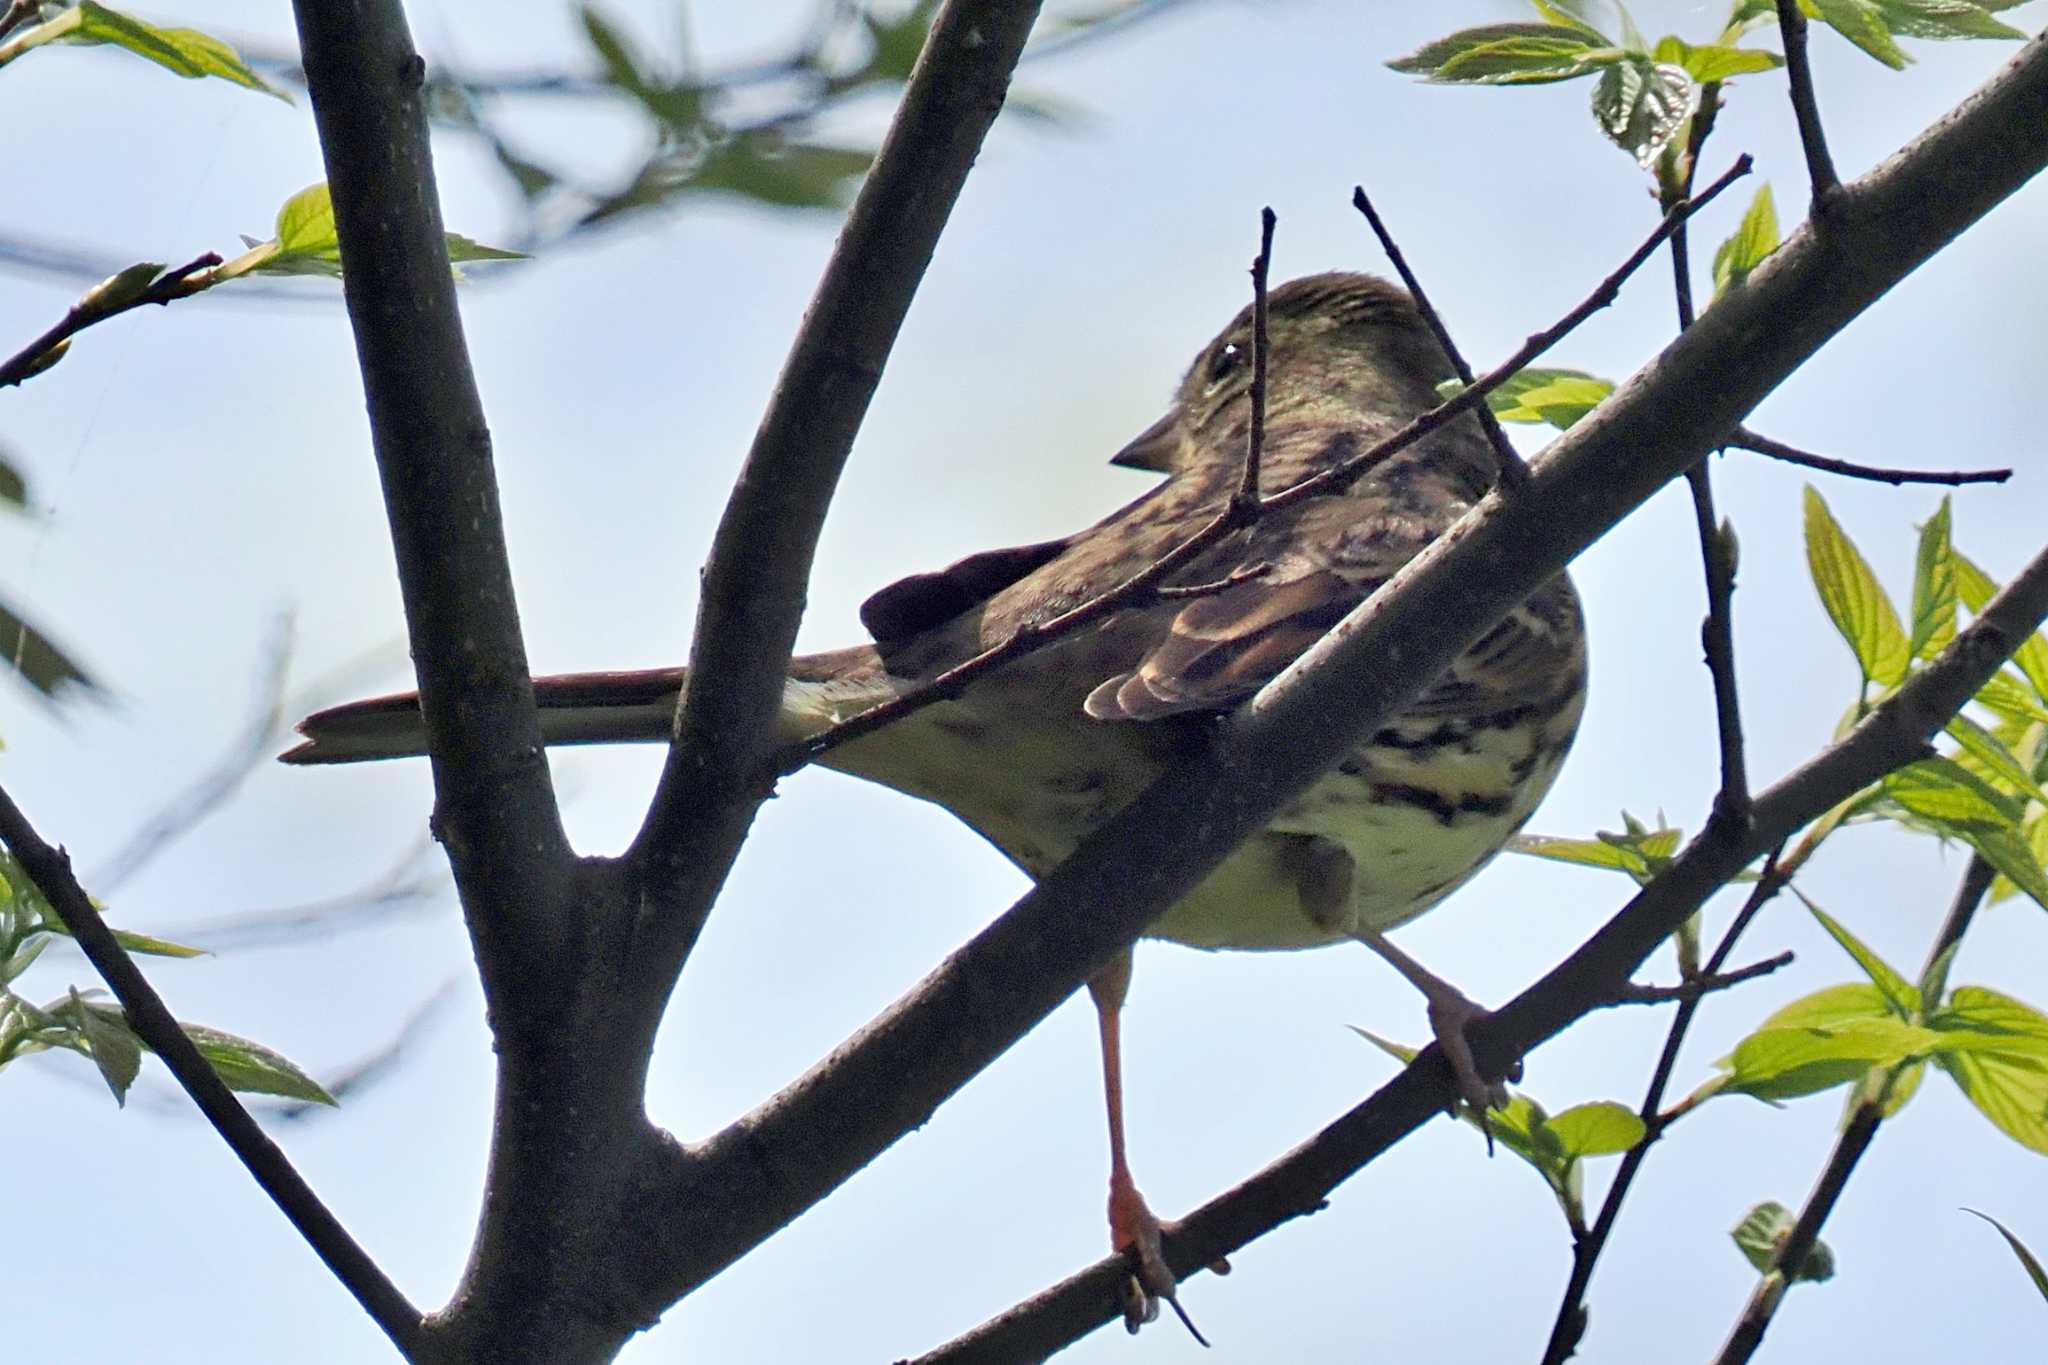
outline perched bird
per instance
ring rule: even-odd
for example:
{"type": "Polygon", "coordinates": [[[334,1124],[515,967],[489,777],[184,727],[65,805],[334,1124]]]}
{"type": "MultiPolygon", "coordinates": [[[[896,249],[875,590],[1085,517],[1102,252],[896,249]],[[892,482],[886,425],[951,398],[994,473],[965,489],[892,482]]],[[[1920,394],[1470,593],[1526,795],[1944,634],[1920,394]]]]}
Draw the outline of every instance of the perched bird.
{"type": "MultiPolygon", "coordinates": [[[[826,752],[822,763],[948,808],[1037,878],[1180,757],[1201,747],[1215,719],[1245,701],[1461,516],[1494,482],[1494,454],[1471,418],[1463,418],[1331,491],[1277,508],[1208,548],[1168,581],[1208,589],[1122,609],[972,683],[964,692],[826,752]]],[[[1580,605],[1562,575],[1540,588],[1419,696],[1151,926],[1148,934],[1208,949],[1294,949],[1359,939],[1419,987],[1466,1099],[1482,1109],[1502,1091],[1475,1068],[1463,1028],[1484,1012],[1389,942],[1383,932],[1424,912],[1473,875],[1527,819],[1559,770],[1584,706],[1585,656],[1580,605]]],[[[861,609],[875,643],[793,659],[779,723],[789,740],[814,736],[1118,585],[1191,537],[1223,505],[1242,476],[1250,414],[1254,319],[1248,307],[1196,356],[1164,417],[1115,456],[1113,463],[1168,476],[1154,489],[1092,526],[1064,539],[980,554],[880,590],[861,609]]],[[[1262,492],[1270,495],[1364,450],[1434,405],[1451,366],[1404,291],[1375,277],[1331,272],[1272,290],[1262,492]]],[[[1118,1022],[1131,968],[1127,952],[1089,983],[1099,1015],[1110,1139],[1112,1242],[1135,1263],[1126,1309],[1134,1325],[1174,1291],[1159,1248],[1160,1224],[1138,1192],[1125,1157],[1118,1022]]],[[[543,733],[554,743],[667,739],[684,679],[682,669],[537,679],[543,733]]],[[[349,762],[424,752],[418,701],[409,695],[345,705],[307,718],[287,763],[349,762]]]]}

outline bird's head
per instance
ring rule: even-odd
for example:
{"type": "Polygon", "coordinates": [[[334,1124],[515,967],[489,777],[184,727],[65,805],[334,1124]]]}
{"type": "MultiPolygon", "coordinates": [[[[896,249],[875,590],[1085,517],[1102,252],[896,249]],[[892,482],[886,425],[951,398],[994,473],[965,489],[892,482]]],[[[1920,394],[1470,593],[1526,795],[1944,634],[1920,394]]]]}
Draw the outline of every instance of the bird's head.
{"type": "MultiPolygon", "coordinates": [[[[1404,289],[1370,275],[1333,272],[1293,280],[1268,294],[1268,372],[1266,409],[1269,428],[1285,421],[1346,425],[1361,410],[1404,422],[1439,402],[1434,385],[1451,376],[1451,367],[1404,289]]],[[[1115,465],[1170,473],[1207,459],[1242,456],[1254,368],[1253,309],[1249,305],[1200,352],[1186,374],[1165,417],[1113,458],[1115,465]]]]}

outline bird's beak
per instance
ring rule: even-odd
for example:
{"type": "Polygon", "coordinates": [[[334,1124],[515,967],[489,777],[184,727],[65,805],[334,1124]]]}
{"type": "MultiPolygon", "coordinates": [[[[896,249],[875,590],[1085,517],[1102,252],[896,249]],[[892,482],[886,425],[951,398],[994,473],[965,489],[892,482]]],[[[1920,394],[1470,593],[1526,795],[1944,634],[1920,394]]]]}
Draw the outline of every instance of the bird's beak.
{"type": "Polygon", "coordinates": [[[1164,473],[1172,472],[1178,441],[1178,410],[1172,407],[1155,423],[1120,450],[1109,462],[1115,466],[1164,473]]]}

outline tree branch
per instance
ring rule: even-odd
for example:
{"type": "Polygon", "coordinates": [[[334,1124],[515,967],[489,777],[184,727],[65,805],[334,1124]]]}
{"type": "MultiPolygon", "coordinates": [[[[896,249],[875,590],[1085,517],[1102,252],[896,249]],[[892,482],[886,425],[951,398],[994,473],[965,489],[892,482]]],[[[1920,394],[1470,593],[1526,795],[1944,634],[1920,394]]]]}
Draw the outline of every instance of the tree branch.
{"type": "MultiPolygon", "coordinates": [[[[2048,614],[2048,551],[2043,551],[1940,656],[1843,738],[1759,796],[1748,828],[1717,818],[1579,950],[1471,1033],[1480,1066],[1493,1069],[1528,1052],[1622,992],[1630,976],[1703,901],[1761,854],[1843,798],[1921,754],[1929,741],[2048,614]]],[[[1456,1092],[1449,1070],[1433,1045],[1378,1092],[1255,1176],[1182,1219],[1165,1241],[1165,1256],[1175,1275],[1186,1278],[1290,1219],[1318,1211],[1337,1185],[1448,1106],[1456,1092]]],[[[1127,1270],[1119,1257],[1096,1263],[911,1365],[953,1365],[1043,1358],[1116,1316],[1115,1284],[1127,1270]]],[[[1538,462],[1531,490],[1543,490],[1551,462],[1538,462]]]]}
{"type": "MultiPolygon", "coordinates": [[[[912,1127],[1036,1022],[1365,735],[1380,725],[1535,588],[1660,487],[1723,441],[1748,410],[1853,317],[2048,163],[2048,41],[2036,38],[2002,74],[1888,164],[1849,189],[1826,234],[1805,227],[1609,400],[1554,443],[1511,506],[1491,496],[1217,731],[1208,751],[1170,771],[928,979],[777,1097],[705,1143],[672,1150],[664,1182],[634,1210],[650,1253],[634,1264],[650,1295],[668,1299],[699,1284],[823,1196],[912,1127]]],[[[1776,841],[1766,835],[1826,806],[1816,796],[1868,781],[1919,750],[2048,606],[2048,562],[2033,568],[1959,639],[1948,666],[1930,668],[1837,750],[1773,788],[1747,834],[1715,821],[1654,898],[1627,912],[1554,976],[1499,1014],[1479,1041],[1482,1065],[1498,1066],[1608,997],[1702,897],[1776,841]]],[[[1348,1153],[1391,1142],[1444,1105],[1451,1083],[1433,1049],[1359,1120],[1339,1126],[1348,1153]]],[[[1284,1197],[1297,1211],[1314,1203],[1295,1173],[1284,1197]]],[[[1220,1223],[1174,1248],[1221,1246],[1220,1223]]],[[[1239,1208],[1231,1225],[1248,1237],[1255,1229],[1239,1208]]],[[[1208,1260],[1174,1251],[1177,1269],[1208,1260]]],[[[1309,1168],[1334,1171],[1319,1154],[1309,1168]]]]}
{"type": "Polygon", "coordinates": [[[261,1188],[323,1262],[407,1359],[417,1359],[425,1338],[421,1315],[332,1214],[199,1052],[102,919],[72,873],[68,854],[45,843],[6,791],[0,789],[0,837],[63,920],[65,926],[120,1003],[134,1032],[156,1053],[261,1188]]]}
{"type": "Polygon", "coordinates": [[[1779,461],[1847,477],[1893,485],[1924,484],[1955,486],[1984,483],[2004,483],[2014,473],[2009,467],[1972,471],[1920,471],[1883,468],[1854,463],[1805,451],[1738,426],[1728,445],[1760,454],[1779,461]]]}
{"type": "Polygon", "coordinates": [[[1824,221],[1831,210],[1833,201],[1842,189],[1825,140],[1807,51],[1807,21],[1796,0],[1775,0],[1785,55],[1790,97],[1808,168],[1814,221],[1824,221]]]}
{"type": "MultiPolygon", "coordinates": [[[[1475,376],[1449,332],[1362,186],[1355,186],[1351,203],[1366,219],[1416,305],[1424,321],[1447,356],[1459,381],[1470,388],[1475,376]]],[[[1508,488],[1517,488],[1527,481],[1527,467],[1488,404],[1480,404],[1474,410],[1494,452],[1501,482],[1508,488]]],[[[1674,244],[1683,237],[1682,222],[1671,231],[1674,244]]]]}
{"type": "Polygon", "coordinates": [[[983,140],[1001,107],[1011,75],[1040,6],[1036,0],[948,0],[934,21],[879,156],[849,215],[727,505],[706,566],[690,662],[691,682],[653,803],[627,857],[661,907],[644,974],[665,995],[696,937],[767,786],[762,778],[820,529],[841,471],[908,308],[983,140]]]}

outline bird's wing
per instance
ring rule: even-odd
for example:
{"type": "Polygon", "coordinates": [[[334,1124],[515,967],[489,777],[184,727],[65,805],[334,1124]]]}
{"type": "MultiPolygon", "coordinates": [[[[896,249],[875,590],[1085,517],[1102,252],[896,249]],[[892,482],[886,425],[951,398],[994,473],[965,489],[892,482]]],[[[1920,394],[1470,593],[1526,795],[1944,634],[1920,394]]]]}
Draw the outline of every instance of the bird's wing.
{"type": "MultiPolygon", "coordinates": [[[[1110,676],[1089,693],[1084,710],[1096,719],[1144,721],[1181,713],[1228,710],[1276,676],[1433,539],[1442,525],[1422,520],[1369,494],[1304,503],[1299,516],[1268,519],[1237,550],[1187,571],[1181,581],[1220,580],[1264,562],[1265,571],[1211,595],[1200,596],[1173,614],[1165,632],[1130,670],[1110,676]]],[[[1550,694],[1575,656],[1579,615],[1568,585],[1562,579],[1498,625],[1402,714],[1416,718],[1487,711],[1550,694]]]]}
{"type": "Polygon", "coordinates": [[[1077,537],[1066,537],[1027,545],[987,551],[965,557],[942,570],[912,575],[887,585],[869,596],[860,607],[861,622],[879,644],[904,640],[945,623],[1028,576],[1065,552],[1077,537]]]}

